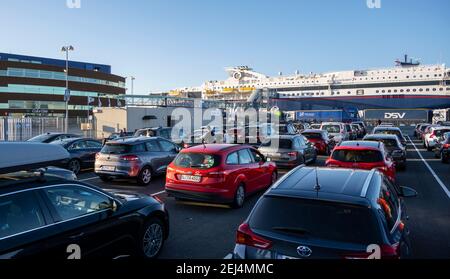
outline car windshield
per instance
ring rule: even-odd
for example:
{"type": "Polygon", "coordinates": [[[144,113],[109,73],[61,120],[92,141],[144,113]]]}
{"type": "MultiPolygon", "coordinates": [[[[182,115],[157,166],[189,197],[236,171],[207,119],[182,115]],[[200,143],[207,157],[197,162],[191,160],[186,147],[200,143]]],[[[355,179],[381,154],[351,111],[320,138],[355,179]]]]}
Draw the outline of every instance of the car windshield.
{"type": "Polygon", "coordinates": [[[324,130],[328,132],[329,133],[333,134],[340,133],[340,126],[338,125],[323,125],[322,128],[322,130],[324,130]]]}
{"type": "Polygon", "coordinates": [[[262,199],[255,209],[249,222],[250,227],[255,230],[260,230],[284,234],[291,236],[312,239],[319,239],[344,242],[363,244],[377,243],[379,230],[376,224],[376,219],[368,208],[356,206],[318,201],[304,200],[294,198],[268,197],[262,199]]]}
{"type": "MultiPolygon", "coordinates": [[[[279,145],[278,143],[279,149],[291,149],[292,147],[292,140],[288,139],[279,139],[279,145]]],[[[268,140],[261,144],[262,147],[270,147],[272,144],[272,140],[268,140]]]]}
{"type": "Polygon", "coordinates": [[[214,155],[201,153],[181,153],[175,158],[174,163],[174,165],[180,167],[184,168],[205,169],[209,169],[217,166],[220,162],[220,158],[218,155],[214,155]]]}
{"type": "Polygon", "coordinates": [[[102,148],[101,153],[108,154],[127,154],[132,152],[133,150],[133,145],[119,144],[112,144],[108,143],[102,148]]]}
{"type": "Polygon", "coordinates": [[[383,161],[383,157],[380,151],[374,150],[351,150],[341,149],[339,150],[335,150],[332,155],[332,159],[342,162],[367,163],[373,163],[383,161]]]}
{"type": "Polygon", "coordinates": [[[43,142],[49,139],[55,135],[49,134],[42,134],[44,135],[40,135],[32,138],[27,141],[31,142],[43,142]]]}
{"type": "Polygon", "coordinates": [[[319,133],[303,133],[302,135],[306,137],[308,139],[322,139],[322,135],[319,133]]]}

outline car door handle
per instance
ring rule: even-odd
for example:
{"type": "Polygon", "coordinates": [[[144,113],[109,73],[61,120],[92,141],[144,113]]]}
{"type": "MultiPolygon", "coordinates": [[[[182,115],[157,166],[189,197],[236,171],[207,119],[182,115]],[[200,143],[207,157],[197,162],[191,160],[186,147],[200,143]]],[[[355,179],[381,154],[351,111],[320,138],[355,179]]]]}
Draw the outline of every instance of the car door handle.
{"type": "Polygon", "coordinates": [[[68,238],[72,239],[76,239],[84,236],[85,233],[83,232],[80,233],[76,235],[73,235],[68,238]]]}

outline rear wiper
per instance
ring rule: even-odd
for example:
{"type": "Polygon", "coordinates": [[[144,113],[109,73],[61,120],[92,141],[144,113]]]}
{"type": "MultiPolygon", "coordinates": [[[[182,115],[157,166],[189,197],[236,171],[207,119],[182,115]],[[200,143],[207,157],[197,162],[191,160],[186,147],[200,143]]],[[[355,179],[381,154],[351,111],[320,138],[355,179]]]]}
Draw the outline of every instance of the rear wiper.
{"type": "Polygon", "coordinates": [[[301,228],[285,227],[274,227],[271,229],[278,231],[286,232],[291,233],[293,233],[301,235],[310,234],[310,232],[306,230],[301,228]]]}

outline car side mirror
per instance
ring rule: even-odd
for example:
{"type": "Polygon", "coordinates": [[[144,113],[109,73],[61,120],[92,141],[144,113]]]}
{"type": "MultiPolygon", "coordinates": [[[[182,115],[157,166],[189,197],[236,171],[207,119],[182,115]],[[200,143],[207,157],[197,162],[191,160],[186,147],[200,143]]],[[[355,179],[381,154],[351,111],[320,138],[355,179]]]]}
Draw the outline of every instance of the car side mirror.
{"type": "Polygon", "coordinates": [[[412,188],[403,186],[400,187],[401,192],[401,196],[404,197],[408,198],[411,197],[416,197],[418,196],[418,192],[412,188]]]}

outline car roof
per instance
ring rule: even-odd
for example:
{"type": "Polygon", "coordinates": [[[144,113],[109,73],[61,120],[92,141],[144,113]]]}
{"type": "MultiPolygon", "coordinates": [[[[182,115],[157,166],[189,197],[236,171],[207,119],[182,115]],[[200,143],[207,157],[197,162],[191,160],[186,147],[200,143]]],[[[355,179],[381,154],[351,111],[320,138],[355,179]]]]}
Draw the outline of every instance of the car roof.
{"type": "Polygon", "coordinates": [[[345,149],[364,149],[381,150],[381,146],[384,144],[380,142],[368,141],[345,141],[340,144],[340,145],[336,147],[336,150],[345,149]]]}
{"type": "Polygon", "coordinates": [[[240,147],[244,148],[245,147],[251,148],[253,147],[244,145],[236,144],[204,144],[206,145],[201,144],[200,145],[194,146],[187,149],[183,149],[182,152],[184,153],[195,152],[199,152],[218,153],[223,152],[223,151],[235,149],[240,147]]]}
{"type": "Polygon", "coordinates": [[[164,139],[160,137],[151,137],[141,136],[139,137],[129,137],[121,138],[107,142],[108,145],[120,144],[131,145],[139,144],[153,139],[164,139]]]}
{"type": "Polygon", "coordinates": [[[373,130],[386,130],[397,131],[401,131],[401,129],[397,127],[383,126],[378,126],[373,130]]]}
{"type": "Polygon", "coordinates": [[[302,133],[302,134],[305,133],[318,133],[322,134],[326,132],[327,131],[315,129],[305,129],[302,133]]]}
{"type": "Polygon", "coordinates": [[[450,129],[450,127],[448,126],[439,126],[437,127],[433,127],[430,129],[439,130],[450,129]]]}
{"type": "Polygon", "coordinates": [[[294,169],[272,187],[267,193],[269,195],[276,195],[322,200],[329,200],[366,205],[370,204],[370,196],[372,193],[369,188],[372,184],[372,180],[375,175],[379,175],[378,171],[374,170],[370,171],[364,170],[336,168],[302,167],[294,169]]]}

